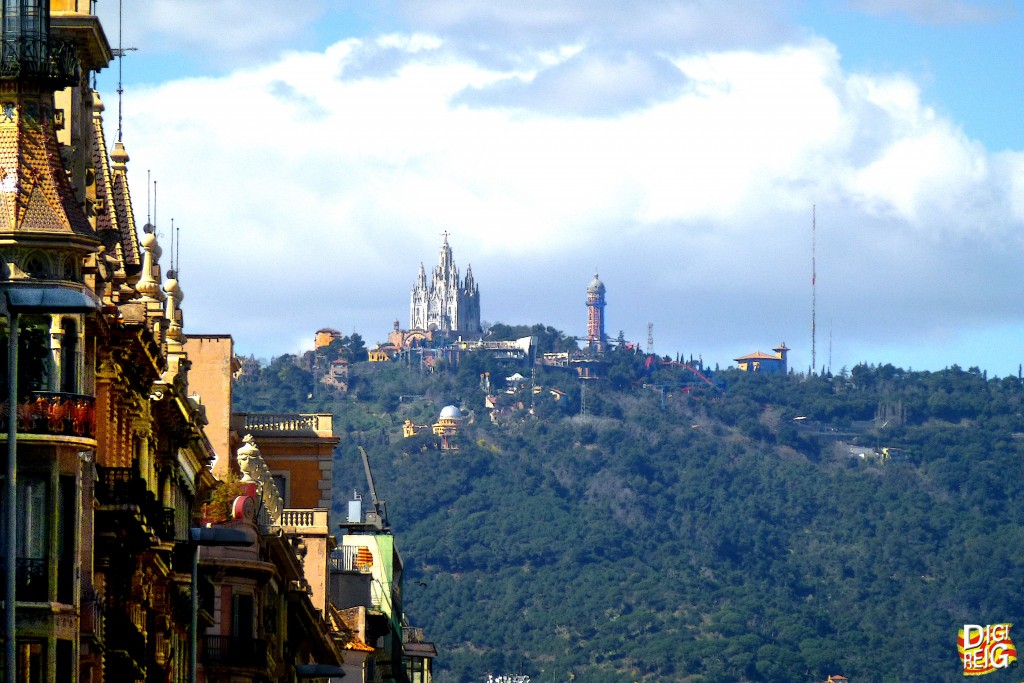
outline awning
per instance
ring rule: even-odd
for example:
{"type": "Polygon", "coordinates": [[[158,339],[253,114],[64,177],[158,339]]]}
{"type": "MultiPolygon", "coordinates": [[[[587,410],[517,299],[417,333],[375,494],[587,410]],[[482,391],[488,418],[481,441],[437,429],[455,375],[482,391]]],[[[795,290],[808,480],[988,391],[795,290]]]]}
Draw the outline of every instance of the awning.
{"type": "Polygon", "coordinates": [[[0,298],[0,314],[5,314],[9,311],[19,313],[85,313],[99,309],[99,301],[91,291],[51,285],[7,283],[0,284],[0,290],[5,296],[0,298]]]}

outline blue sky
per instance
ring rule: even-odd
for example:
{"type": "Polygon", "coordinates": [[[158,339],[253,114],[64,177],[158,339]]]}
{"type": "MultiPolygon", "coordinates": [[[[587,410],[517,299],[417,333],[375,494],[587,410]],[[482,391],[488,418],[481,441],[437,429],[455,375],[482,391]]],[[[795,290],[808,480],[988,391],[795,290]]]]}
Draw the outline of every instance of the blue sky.
{"type": "MultiPolygon", "coordinates": [[[[145,211],[146,170],[158,181],[160,227],[166,238],[172,216],[180,229],[186,332],[231,332],[239,352],[267,357],[310,347],[314,330],[327,325],[380,342],[395,321],[408,325],[408,295],[420,263],[435,265],[442,232],[447,230],[460,269],[472,264],[488,322],[547,323],[574,335],[585,330],[584,290],[596,267],[608,288],[608,333],[645,343],[652,322],[657,353],[701,356],[710,366],[786,341],[797,369],[811,365],[811,214],[817,206],[816,365],[840,369],[864,361],[924,369],[978,366],[998,376],[1018,373],[1024,317],[1018,293],[1024,245],[1024,34],[1019,3],[942,0],[839,0],[818,2],[553,0],[510,5],[482,0],[281,3],[262,0],[124,0],[123,45],[138,48],[124,60],[124,125],[137,211],[145,211]]],[[[99,76],[110,128],[116,124],[116,67],[99,76]]],[[[117,42],[117,3],[101,0],[99,11],[112,42],[117,42]]]]}

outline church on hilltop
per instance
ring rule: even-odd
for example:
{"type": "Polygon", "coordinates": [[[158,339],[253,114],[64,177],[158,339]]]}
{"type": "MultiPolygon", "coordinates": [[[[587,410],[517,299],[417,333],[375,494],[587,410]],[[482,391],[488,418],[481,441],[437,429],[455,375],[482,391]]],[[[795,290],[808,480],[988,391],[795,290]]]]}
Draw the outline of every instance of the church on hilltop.
{"type": "Polygon", "coordinates": [[[410,317],[410,330],[421,330],[437,334],[468,337],[482,335],[479,288],[474,281],[471,266],[467,266],[465,280],[461,279],[453,259],[452,250],[448,242],[448,234],[444,232],[444,238],[437,267],[433,269],[432,279],[428,282],[424,266],[420,266],[419,273],[411,294],[410,317]]]}

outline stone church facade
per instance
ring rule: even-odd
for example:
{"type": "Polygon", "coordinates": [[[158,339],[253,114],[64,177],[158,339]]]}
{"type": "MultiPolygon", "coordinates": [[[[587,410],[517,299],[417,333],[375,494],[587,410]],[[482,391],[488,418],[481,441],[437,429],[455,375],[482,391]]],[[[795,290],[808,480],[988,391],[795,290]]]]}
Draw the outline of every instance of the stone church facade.
{"type": "Polygon", "coordinates": [[[417,280],[412,290],[410,312],[410,329],[465,336],[482,335],[480,312],[479,286],[475,283],[471,266],[467,266],[465,280],[461,279],[453,258],[452,251],[445,233],[438,264],[433,270],[432,277],[428,283],[425,267],[421,264],[417,280]]]}

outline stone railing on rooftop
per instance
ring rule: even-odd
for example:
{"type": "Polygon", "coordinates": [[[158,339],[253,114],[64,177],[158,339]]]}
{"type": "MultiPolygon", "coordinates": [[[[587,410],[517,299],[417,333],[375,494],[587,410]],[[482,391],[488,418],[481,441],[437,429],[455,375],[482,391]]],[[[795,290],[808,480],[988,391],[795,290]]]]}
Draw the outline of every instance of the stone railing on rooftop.
{"type": "Polygon", "coordinates": [[[241,434],[250,433],[256,436],[273,433],[314,433],[318,436],[333,436],[333,415],[329,413],[313,414],[275,414],[253,413],[233,413],[230,426],[241,434]]]}
{"type": "Polygon", "coordinates": [[[305,508],[297,509],[287,508],[281,511],[277,526],[287,533],[328,533],[328,508],[305,508]]]}

